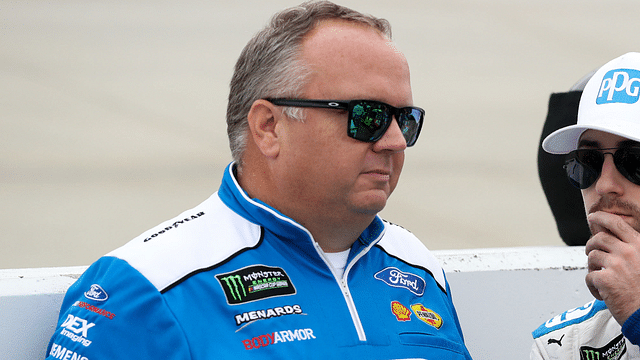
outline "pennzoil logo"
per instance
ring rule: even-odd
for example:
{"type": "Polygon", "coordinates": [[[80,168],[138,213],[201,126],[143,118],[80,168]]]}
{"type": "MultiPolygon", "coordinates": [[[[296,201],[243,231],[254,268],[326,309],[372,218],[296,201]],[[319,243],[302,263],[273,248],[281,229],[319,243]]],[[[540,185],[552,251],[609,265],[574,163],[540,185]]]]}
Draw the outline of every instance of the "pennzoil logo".
{"type": "Polygon", "coordinates": [[[224,291],[228,304],[233,305],[250,302],[272,297],[296,294],[296,290],[287,274],[282,268],[259,265],[255,265],[236,270],[229,273],[219,274],[215,276],[224,291]]]}
{"type": "Polygon", "coordinates": [[[410,321],[411,311],[406,307],[399,302],[397,301],[392,301],[391,306],[391,310],[394,315],[395,315],[397,320],[400,321],[410,321]]]}
{"type": "Polygon", "coordinates": [[[416,316],[421,320],[437,329],[440,329],[443,323],[443,321],[439,314],[438,314],[432,310],[425,307],[421,304],[415,304],[410,306],[416,316]]]}
{"type": "Polygon", "coordinates": [[[610,342],[606,345],[600,348],[596,348],[585,346],[580,347],[580,360],[617,360],[621,359],[626,352],[627,348],[626,343],[624,336],[621,334],[610,342]]]}

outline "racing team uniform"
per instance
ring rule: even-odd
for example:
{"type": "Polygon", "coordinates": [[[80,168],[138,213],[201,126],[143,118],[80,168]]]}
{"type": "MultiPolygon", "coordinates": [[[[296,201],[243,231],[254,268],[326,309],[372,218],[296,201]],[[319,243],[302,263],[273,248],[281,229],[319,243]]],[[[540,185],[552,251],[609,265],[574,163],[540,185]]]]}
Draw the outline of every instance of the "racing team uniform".
{"type": "Polygon", "coordinates": [[[534,343],[532,347],[530,359],[535,360],[543,359],[548,360],[554,359],[579,360],[623,360],[640,359],[640,348],[636,345],[640,340],[640,311],[636,312],[625,322],[623,327],[615,320],[603,301],[594,300],[582,306],[565,312],[549,320],[533,332],[534,343]]]}
{"type": "Polygon", "coordinates": [[[63,301],[58,323],[46,353],[47,359],[95,360],[102,359],[144,359],[341,358],[386,359],[420,358],[439,359],[470,359],[444,273],[437,261],[417,238],[402,228],[376,218],[351,247],[344,274],[334,273],[325,254],[306,229],[259,200],[249,198],[236,181],[233,162],[227,167],[219,190],[200,205],[146,232],[95,262],[69,289],[63,301]]]}

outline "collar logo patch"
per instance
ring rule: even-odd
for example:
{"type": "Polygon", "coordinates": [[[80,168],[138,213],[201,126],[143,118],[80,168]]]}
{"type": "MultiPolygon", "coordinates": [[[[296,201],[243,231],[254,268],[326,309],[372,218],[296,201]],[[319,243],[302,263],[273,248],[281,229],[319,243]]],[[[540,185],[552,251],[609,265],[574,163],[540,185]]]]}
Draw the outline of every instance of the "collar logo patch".
{"type": "Polygon", "coordinates": [[[438,314],[432,310],[425,307],[421,304],[415,304],[410,306],[417,317],[421,320],[437,329],[440,329],[443,323],[443,321],[439,314],[438,314]]]}
{"type": "Polygon", "coordinates": [[[626,352],[627,348],[626,343],[624,336],[621,334],[610,342],[606,345],[600,348],[595,348],[584,346],[580,347],[580,360],[617,360],[621,359],[626,352]]]}
{"type": "Polygon", "coordinates": [[[389,267],[380,271],[374,275],[375,279],[382,281],[386,284],[393,287],[404,288],[418,296],[423,296],[426,285],[425,280],[420,276],[410,273],[406,273],[394,267],[389,267]]]}
{"type": "Polygon", "coordinates": [[[93,284],[88,291],[84,293],[84,296],[88,299],[98,301],[105,301],[108,299],[108,295],[104,289],[99,285],[97,284],[93,284]]]}
{"type": "Polygon", "coordinates": [[[296,289],[285,271],[281,268],[262,265],[255,265],[236,270],[232,272],[215,275],[221,286],[224,292],[229,305],[233,305],[251,302],[272,297],[291,295],[296,293],[296,289]]]}
{"type": "Polygon", "coordinates": [[[391,306],[391,310],[394,315],[395,315],[398,321],[410,321],[411,311],[406,307],[399,302],[397,301],[392,301],[391,306]]]}

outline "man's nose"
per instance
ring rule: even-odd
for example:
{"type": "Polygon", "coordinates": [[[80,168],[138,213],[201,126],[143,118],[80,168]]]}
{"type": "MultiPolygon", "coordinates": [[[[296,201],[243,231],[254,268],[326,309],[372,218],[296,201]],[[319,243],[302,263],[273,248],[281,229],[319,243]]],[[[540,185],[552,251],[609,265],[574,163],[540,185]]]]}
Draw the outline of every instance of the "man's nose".
{"type": "Polygon", "coordinates": [[[382,137],[374,143],[374,150],[378,151],[387,150],[395,152],[402,151],[407,148],[407,143],[401,130],[398,122],[394,117],[389,127],[382,137]]]}
{"type": "Polygon", "coordinates": [[[604,161],[602,167],[600,176],[596,182],[596,190],[600,195],[609,194],[616,194],[621,195],[623,191],[622,185],[624,181],[628,181],[618,170],[615,165],[612,153],[604,153],[604,161]]]}

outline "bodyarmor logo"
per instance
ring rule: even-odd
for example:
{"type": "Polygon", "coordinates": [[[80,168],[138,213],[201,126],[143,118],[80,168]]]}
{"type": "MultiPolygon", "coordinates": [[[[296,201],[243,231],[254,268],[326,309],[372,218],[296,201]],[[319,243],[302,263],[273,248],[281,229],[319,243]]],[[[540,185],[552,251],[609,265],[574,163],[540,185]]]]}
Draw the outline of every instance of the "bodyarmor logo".
{"type": "Polygon", "coordinates": [[[260,265],[256,265],[237,270],[231,273],[219,274],[215,276],[219,282],[225,294],[228,304],[232,305],[250,302],[271,297],[295,294],[296,290],[288,276],[282,268],[260,265]]]}
{"type": "Polygon", "coordinates": [[[625,338],[621,334],[603,347],[599,348],[594,348],[586,346],[580,347],[580,360],[620,360],[627,351],[625,338]]]}
{"type": "Polygon", "coordinates": [[[616,70],[611,70],[605,74],[599,89],[598,96],[595,104],[620,103],[632,104],[637,102],[640,96],[640,71],[631,69],[614,69],[616,70]]]}
{"type": "Polygon", "coordinates": [[[84,293],[85,297],[91,300],[100,301],[105,301],[108,299],[108,295],[104,289],[102,289],[100,285],[96,284],[92,284],[94,285],[91,285],[90,290],[84,293]]]}
{"type": "Polygon", "coordinates": [[[307,329],[288,330],[278,331],[244,340],[242,342],[246,350],[257,349],[283,342],[301,341],[306,340],[316,339],[312,329],[306,328],[307,329]]]}
{"type": "Polygon", "coordinates": [[[410,273],[405,273],[394,267],[389,267],[380,271],[374,275],[375,279],[382,281],[386,284],[393,287],[404,288],[419,296],[423,296],[426,285],[425,280],[417,275],[410,273]]]}

